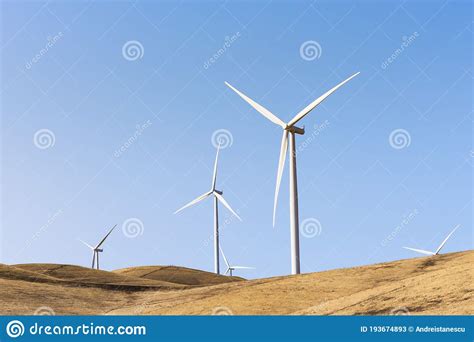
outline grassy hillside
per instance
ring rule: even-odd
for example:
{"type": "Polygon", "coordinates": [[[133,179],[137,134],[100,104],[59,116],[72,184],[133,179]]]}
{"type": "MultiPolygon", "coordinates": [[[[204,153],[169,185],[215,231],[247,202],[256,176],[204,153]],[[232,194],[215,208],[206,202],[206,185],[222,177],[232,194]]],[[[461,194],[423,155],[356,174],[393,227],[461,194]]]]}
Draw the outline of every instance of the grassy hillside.
{"type": "Polygon", "coordinates": [[[247,281],[234,277],[226,277],[187,268],[151,266],[127,268],[113,272],[99,271],[66,265],[22,265],[12,266],[0,265],[0,314],[33,314],[38,307],[48,306],[57,314],[209,314],[215,313],[256,315],[263,314],[341,315],[413,314],[474,314],[474,291],[473,274],[474,250],[431,257],[416,258],[354,268],[340,269],[316,273],[252,280],[247,281]]]}
{"type": "Polygon", "coordinates": [[[183,267],[169,266],[143,266],[141,267],[133,267],[116,270],[114,272],[118,274],[147,279],[171,282],[179,284],[200,286],[221,284],[231,282],[241,281],[244,278],[236,277],[228,277],[217,275],[213,273],[183,267]]]}

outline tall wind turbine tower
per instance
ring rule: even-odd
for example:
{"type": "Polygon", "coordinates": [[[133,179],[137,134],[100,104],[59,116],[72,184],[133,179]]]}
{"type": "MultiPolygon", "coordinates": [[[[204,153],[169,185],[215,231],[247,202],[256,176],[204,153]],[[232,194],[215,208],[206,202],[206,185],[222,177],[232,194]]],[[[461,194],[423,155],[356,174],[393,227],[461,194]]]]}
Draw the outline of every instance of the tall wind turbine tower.
{"type": "Polygon", "coordinates": [[[220,201],[238,220],[243,221],[239,216],[230,206],[226,201],[223,196],[223,191],[216,188],[217,175],[218,161],[220,146],[220,144],[217,149],[212,180],[211,187],[210,191],[203,194],[176,211],[175,214],[186,208],[191,206],[211,196],[215,197],[214,198],[214,266],[216,274],[220,274],[219,255],[219,226],[218,205],[220,201]]]}
{"type": "Polygon", "coordinates": [[[273,226],[275,226],[275,217],[278,198],[278,194],[289,144],[289,162],[290,214],[291,250],[291,258],[292,274],[300,274],[300,268],[299,231],[298,204],[297,179],[296,160],[296,151],[295,134],[303,135],[305,132],[304,128],[297,127],[296,124],[330,95],[346,83],[359,74],[358,72],[334,87],[315,100],[302,110],[290,121],[286,123],[265,108],[242,93],[227,82],[224,83],[261,114],[269,120],[278,125],[283,129],[280,152],[274,200],[273,221],[273,226]]]}

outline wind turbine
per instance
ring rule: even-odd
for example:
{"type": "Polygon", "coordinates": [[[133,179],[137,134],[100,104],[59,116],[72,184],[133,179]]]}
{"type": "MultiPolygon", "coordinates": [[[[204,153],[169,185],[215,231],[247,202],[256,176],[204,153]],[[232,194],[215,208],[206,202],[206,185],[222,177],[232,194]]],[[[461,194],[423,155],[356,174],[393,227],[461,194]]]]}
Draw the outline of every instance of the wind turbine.
{"type": "Polygon", "coordinates": [[[229,274],[231,276],[233,275],[232,272],[237,269],[255,269],[254,267],[238,266],[231,266],[228,261],[221,247],[219,245],[220,250],[226,265],[227,267],[227,271],[226,269],[225,275],[229,274]]]}
{"type": "Polygon", "coordinates": [[[346,83],[359,74],[358,72],[328,91],[311,103],[297,114],[292,120],[286,123],[262,106],[251,99],[228,83],[224,83],[262,115],[283,129],[283,134],[281,142],[280,154],[277,175],[274,201],[273,220],[273,226],[275,226],[275,217],[279,190],[287,152],[289,143],[289,164],[290,202],[290,219],[291,241],[291,256],[292,274],[300,274],[300,268],[299,235],[298,202],[297,183],[295,134],[303,135],[305,132],[304,128],[297,127],[296,124],[330,95],[346,83]]]}
{"type": "Polygon", "coordinates": [[[413,251],[423,254],[431,256],[438,255],[441,250],[444,246],[453,233],[460,227],[459,223],[448,235],[439,246],[435,252],[428,251],[424,250],[407,247],[402,247],[404,248],[413,251]]]}
{"type": "Polygon", "coordinates": [[[79,240],[93,251],[92,267],[91,265],[91,269],[97,268],[95,269],[99,270],[99,253],[104,251],[100,248],[107,238],[117,226],[117,223],[105,236],[98,244],[94,247],[87,243],[81,240],[79,240]]]}
{"type": "Polygon", "coordinates": [[[223,196],[223,191],[217,190],[216,186],[217,174],[218,159],[220,147],[220,144],[217,149],[212,180],[211,189],[207,192],[193,200],[181,208],[177,210],[174,214],[178,213],[184,209],[193,205],[211,196],[215,197],[214,198],[214,257],[215,273],[220,275],[219,258],[219,233],[218,210],[218,204],[219,200],[235,217],[237,217],[241,222],[242,220],[236,212],[232,209],[223,196]]]}

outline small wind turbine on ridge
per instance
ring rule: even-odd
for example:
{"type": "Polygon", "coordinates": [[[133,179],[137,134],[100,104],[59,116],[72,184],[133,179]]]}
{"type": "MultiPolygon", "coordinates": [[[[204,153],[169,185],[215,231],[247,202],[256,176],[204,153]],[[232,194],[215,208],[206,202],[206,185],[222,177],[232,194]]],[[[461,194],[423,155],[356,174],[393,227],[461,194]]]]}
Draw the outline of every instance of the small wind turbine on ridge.
{"type": "Polygon", "coordinates": [[[232,272],[237,269],[255,269],[254,267],[240,266],[231,266],[228,261],[224,253],[222,248],[219,245],[222,256],[227,267],[227,269],[225,273],[225,275],[230,274],[228,275],[233,276],[233,274],[232,272]]]}
{"type": "Polygon", "coordinates": [[[418,253],[427,255],[431,256],[438,255],[448,240],[451,236],[460,226],[460,224],[458,224],[448,235],[434,252],[418,249],[407,247],[402,247],[408,250],[414,251],[418,253]]]}
{"type": "Polygon", "coordinates": [[[95,267],[98,271],[99,269],[99,253],[103,252],[103,248],[100,248],[107,238],[117,226],[117,223],[105,236],[98,244],[94,247],[87,243],[79,239],[83,244],[90,248],[93,252],[92,264],[91,268],[94,269],[95,267]]]}

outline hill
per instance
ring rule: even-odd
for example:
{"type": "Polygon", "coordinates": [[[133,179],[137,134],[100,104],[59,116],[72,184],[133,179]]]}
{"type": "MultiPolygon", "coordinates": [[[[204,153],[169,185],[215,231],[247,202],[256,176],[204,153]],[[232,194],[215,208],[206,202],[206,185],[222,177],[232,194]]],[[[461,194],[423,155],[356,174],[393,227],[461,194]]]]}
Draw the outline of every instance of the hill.
{"type": "Polygon", "coordinates": [[[163,289],[178,289],[184,287],[174,283],[163,281],[139,278],[135,278],[130,276],[118,274],[101,270],[92,269],[74,265],[42,264],[20,264],[9,267],[16,272],[22,271],[37,275],[37,279],[30,280],[37,282],[53,282],[57,284],[62,284],[72,286],[76,286],[97,287],[120,290],[132,290],[163,289]],[[48,281],[44,281],[41,279],[48,279],[48,281]]]}
{"type": "Polygon", "coordinates": [[[140,267],[131,267],[117,270],[113,272],[124,275],[146,279],[164,281],[180,284],[189,285],[202,286],[222,284],[231,282],[241,281],[245,279],[238,277],[229,277],[218,275],[212,273],[199,270],[182,267],[172,266],[144,266],[140,267]]]}
{"type": "Polygon", "coordinates": [[[47,268],[28,265],[0,266],[0,314],[33,314],[39,307],[48,306],[57,314],[190,314],[194,315],[217,314],[258,315],[262,314],[337,315],[425,314],[448,314],[474,314],[474,295],[473,270],[474,250],[435,256],[410,259],[365,266],[298,275],[252,280],[233,279],[229,282],[205,285],[203,279],[220,282],[213,277],[222,277],[184,268],[152,266],[129,268],[112,272],[98,271],[63,265],[42,265],[47,268]],[[173,286],[150,285],[147,291],[143,291],[142,281],[166,283],[173,286]],[[107,287],[125,280],[128,287],[107,287]],[[203,274],[199,281],[192,277],[203,274]]]}

